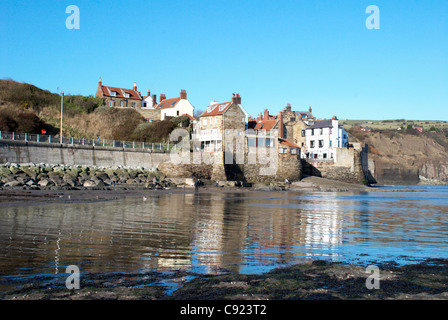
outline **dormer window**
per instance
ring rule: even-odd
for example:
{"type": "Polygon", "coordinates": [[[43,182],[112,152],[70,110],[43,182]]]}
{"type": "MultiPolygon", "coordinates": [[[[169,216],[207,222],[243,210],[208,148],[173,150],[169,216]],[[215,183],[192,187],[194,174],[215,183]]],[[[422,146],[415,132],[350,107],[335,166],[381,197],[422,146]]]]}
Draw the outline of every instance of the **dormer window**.
{"type": "Polygon", "coordinates": [[[111,96],[116,97],[117,93],[116,91],[111,91],[111,96]]]}
{"type": "Polygon", "coordinates": [[[126,98],[130,98],[130,94],[126,92],[124,94],[125,99],[126,98]]]}
{"type": "Polygon", "coordinates": [[[225,105],[220,105],[219,107],[219,111],[223,111],[225,109],[225,105]]]}

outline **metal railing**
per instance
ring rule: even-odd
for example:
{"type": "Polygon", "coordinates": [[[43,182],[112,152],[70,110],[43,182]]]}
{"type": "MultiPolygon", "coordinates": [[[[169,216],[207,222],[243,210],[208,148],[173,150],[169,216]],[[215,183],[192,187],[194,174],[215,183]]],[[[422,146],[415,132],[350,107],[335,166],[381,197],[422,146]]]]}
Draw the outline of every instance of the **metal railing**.
{"type": "MultiPolygon", "coordinates": [[[[169,151],[173,149],[176,150],[176,144],[153,143],[130,141],[125,141],[101,139],[91,139],[68,137],[63,137],[62,144],[67,145],[98,146],[103,147],[136,149],[158,151],[169,151]]],[[[38,134],[34,134],[11,132],[0,131],[0,140],[20,141],[31,142],[44,143],[61,144],[61,138],[58,136],[38,134]]]]}

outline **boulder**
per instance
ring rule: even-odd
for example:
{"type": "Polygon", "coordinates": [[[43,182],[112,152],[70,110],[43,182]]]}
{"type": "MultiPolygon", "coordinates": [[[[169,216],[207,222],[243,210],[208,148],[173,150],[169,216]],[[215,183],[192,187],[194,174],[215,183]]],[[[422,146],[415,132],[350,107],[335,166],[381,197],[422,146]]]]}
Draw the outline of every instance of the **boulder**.
{"type": "Polygon", "coordinates": [[[85,182],[84,180],[83,187],[95,187],[97,186],[95,182],[91,180],[86,180],[85,182]]]}
{"type": "Polygon", "coordinates": [[[21,182],[16,180],[11,180],[13,181],[10,181],[4,184],[4,187],[13,187],[21,186],[25,185],[21,182]]]}
{"type": "Polygon", "coordinates": [[[52,180],[45,179],[41,179],[43,180],[39,180],[37,184],[42,187],[49,187],[54,185],[54,182],[50,181],[52,180]]]}

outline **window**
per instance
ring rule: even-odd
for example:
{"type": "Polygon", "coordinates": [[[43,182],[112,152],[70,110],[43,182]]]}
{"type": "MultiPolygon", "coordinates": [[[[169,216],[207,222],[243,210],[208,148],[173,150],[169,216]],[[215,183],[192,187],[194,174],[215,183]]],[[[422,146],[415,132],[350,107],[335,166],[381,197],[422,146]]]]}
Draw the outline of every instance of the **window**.
{"type": "Polygon", "coordinates": [[[256,146],[256,142],[255,138],[248,138],[248,146],[250,147],[254,147],[256,146]]]}
{"type": "Polygon", "coordinates": [[[113,107],[114,105],[114,101],[109,101],[109,107],[113,107]]]}
{"type": "Polygon", "coordinates": [[[218,117],[215,117],[215,124],[218,124],[218,117]]]}
{"type": "Polygon", "coordinates": [[[323,153],[323,158],[326,159],[327,157],[327,153],[323,153]]]}
{"type": "Polygon", "coordinates": [[[178,117],[179,115],[179,111],[178,110],[176,114],[177,114],[178,117]]]}
{"type": "Polygon", "coordinates": [[[324,134],[323,133],[323,128],[320,128],[320,135],[324,134]]]}
{"type": "Polygon", "coordinates": [[[124,93],[124,97],[126,98],[130,98],[130,94],[128,93],[124,93]]]}
{"type": "Polygon", "coordinates": [[[123,107],[123,101],[120,101],[120,107],[123,107]]]}
{"type": "Polygon", "coordinates": [[[205,117],[202,122],[204,127],[205,126],[207,125],[207,120],[205,117]]]}
{"type": "Polygon", "coordinates": [[[314,129],[311,129],[311,135],[314,135],[314,129]]]}
{"type": "Polygon", "coordinates": [[[329,146],[332,147],[332,140],[329,141],[329,146]]]}
{"type": "Polygon", "coordinates": [[[301,130],[301,136],[304,137],[305,137],[305,130],[301,130]]]}
{"type": "Polygon", "coordinates": [[[297,149],[295,148],[291,148],[290,151],[291,154],[297,154],[297,149]]]}
{"type": "Polygon", "coordinates": [[[324,144],[324,140],[319,140],[319,148],[323,148],[324,144]]]}
{"type": "Polygon", "coordinates": [[[132,102],[132,108],[136,108],[136,102],[132,102]]]}
{"type": "Polygon", "coordinates": [[[314,148],[315,146],[315,142],[316,141],[312,140],[310,142],[310,148],[314,148]]]}
{"type": "Polygon", "coordinates": [[[266,147],[274,147],[274,139],[268,138],[266,140],[266,147]]]}
{"type": "Polygon", "coordinates": [[[266,139],[262,138],[257,138],[257,146],[260,147],[265,147],[266,145],[266,139]]]}
{"type": "Polygon", "coordinates": [[[111,96],[115,97],[117,93],[116,91],[111,91],[111,96]]]}
{"type": "Polygon", "coordinates": [[[279,153],[281,154],[283,154],[287,153],[287,148],[281,148],[283,147],[279,148],[279,153]]]}
{"type": "Polygon", "coordinates": [[[292,122],[296,121],[296,118],[295,117],[291,117],[290,120],[292,122]]]}
{"type": "Polygon", "coordinates": [[[331,136],[332,132],[332,128],[329,128],[329,133],[331,136]]]}

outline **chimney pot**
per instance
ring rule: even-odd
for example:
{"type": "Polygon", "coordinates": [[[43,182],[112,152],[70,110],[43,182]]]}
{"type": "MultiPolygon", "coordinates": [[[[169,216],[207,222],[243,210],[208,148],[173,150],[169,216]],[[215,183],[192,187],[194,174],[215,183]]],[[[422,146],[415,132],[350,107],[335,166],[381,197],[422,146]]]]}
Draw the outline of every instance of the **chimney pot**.
{"type": "Polygon", "coordinates": [[[239,94],[233,94],[232,101],[233,103],[237,104],[241,104],[241,98],[239,94]]]}
{"type": "Polygon", "coordinates": [[[133,90],[136,91],[137,91],[137,85],[135,81],[134,83],[133,90]]]}

